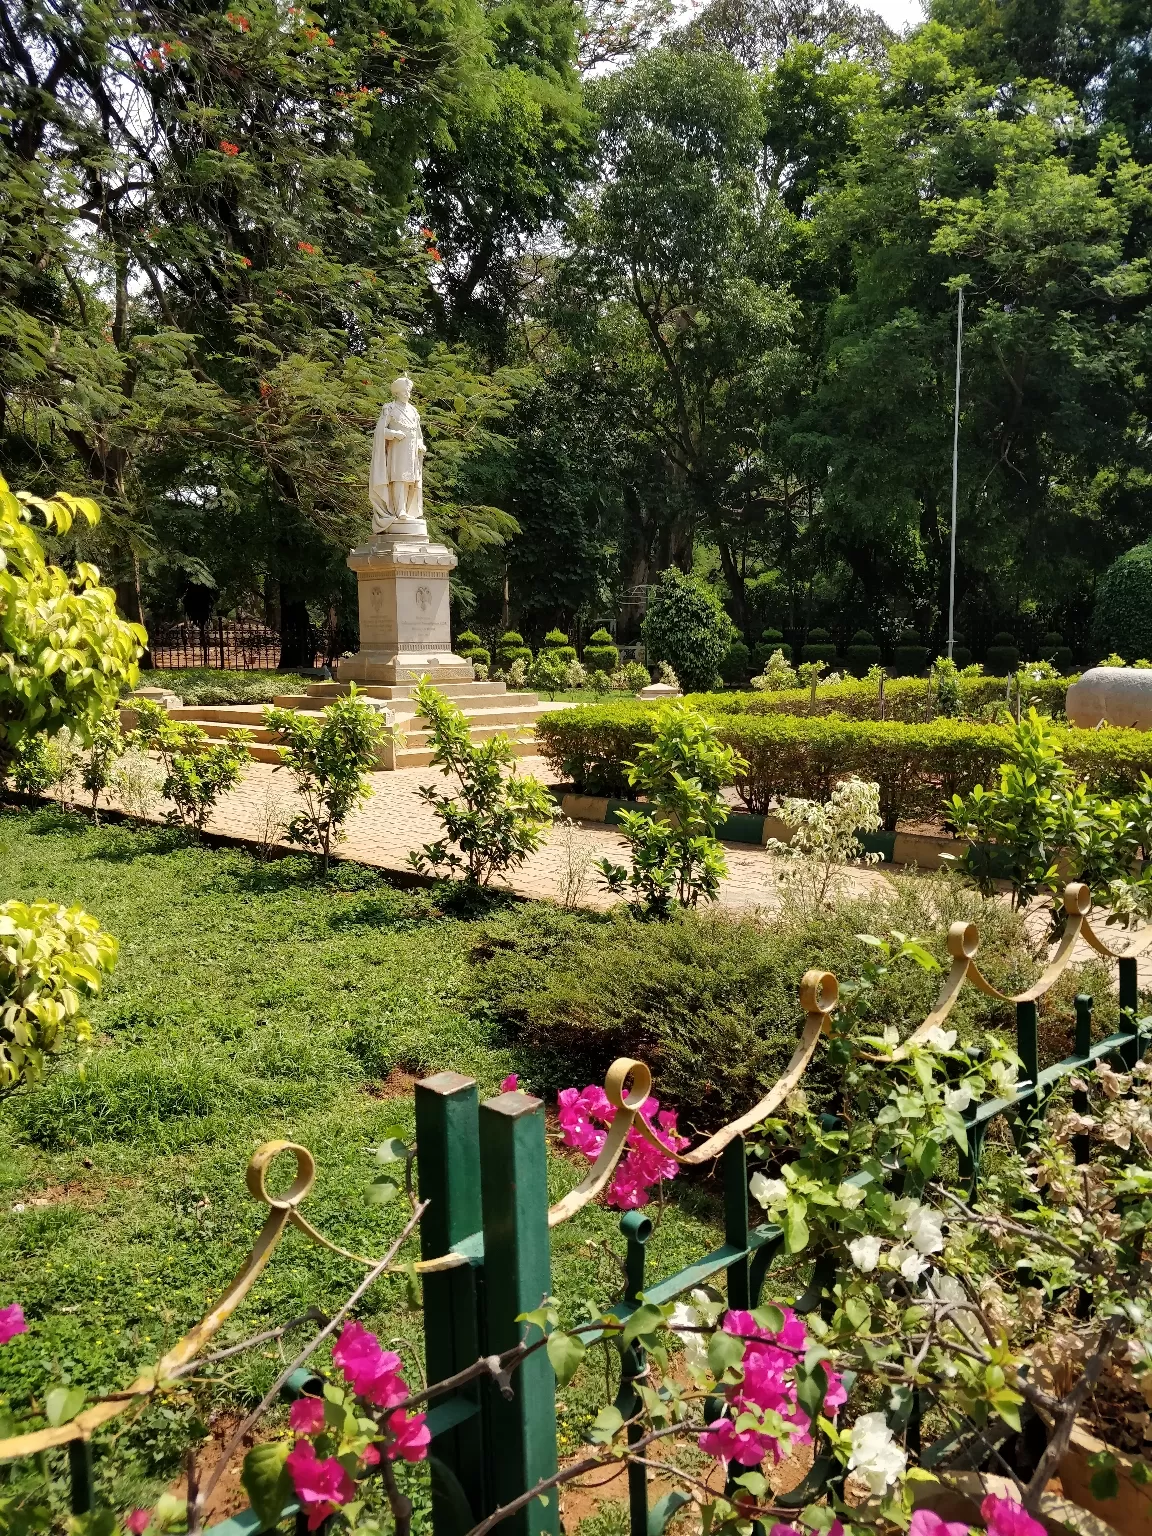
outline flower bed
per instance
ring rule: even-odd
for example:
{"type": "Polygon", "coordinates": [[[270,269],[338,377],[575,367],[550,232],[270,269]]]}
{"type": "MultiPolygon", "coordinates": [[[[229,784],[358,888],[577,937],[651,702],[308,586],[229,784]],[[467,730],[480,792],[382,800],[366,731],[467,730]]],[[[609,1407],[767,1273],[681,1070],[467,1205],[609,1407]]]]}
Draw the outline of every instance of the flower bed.
{"type": "MultiPolygon", "coordinates": [[[[878,783],[885,830],[894,831],[899,823],[939,819],[944,801],[995,780],[999,765],[1009,756],[1012,735],[1009,728],[944,719],[919,724],[742,713],[719,716],[720,739],[737,749],[750,765],[736,787],[747,810],[762,815],[785,795],[825,801],[838,781],[853,774],[878,783]]],[[[634,757],[636,744],[653,739],[656,708],[635,701],[551,712],[535,726],[540,749],[554,771],[582,793],[625,797],[628,789],[625,766],[634,757]]],[[[1120,728],[1090,731],[1067,728],[1059,732],[1066,763],[1097,789],[1111,794],[1132,793],[1144,773],[1152,773],[1152,734],[1120,728]]]]}

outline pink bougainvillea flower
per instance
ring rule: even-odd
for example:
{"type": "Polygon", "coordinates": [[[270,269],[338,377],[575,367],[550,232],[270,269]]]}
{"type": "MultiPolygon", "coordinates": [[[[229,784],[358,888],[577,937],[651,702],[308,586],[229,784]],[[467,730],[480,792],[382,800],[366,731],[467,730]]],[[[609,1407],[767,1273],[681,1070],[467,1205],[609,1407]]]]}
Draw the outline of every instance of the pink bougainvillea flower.
{"type": "MultiPolygon", "coordinates": [[[[628,1132],[625,1155],[617,1166],[605,1196],[607,1204],[618,1209],[633,1209],[648,1204],[651,1190],[663,1179],[672,1179],[679,1170],[675,1154],[688,1145],[688,1139],[677,1135],[675,1111],[661,1111],[658,1100],[649,1096],[640,1109],[651,1130],[663,1144],[663,1148],[655,1146],[635,1125],[628,1132]]],[[[566,1089],[560,1092],[558,1118],[564,1143],[594,1160],[604,1145],[606,1131],[600,1128],[611,1125],[616,1112],[603,1089],[589,1084],[584,1090],[566,1089]]]]}
{"type": "Polygon", "coordinates": [[[151,1522],[152,1514],[150,1510],[142,1508],[135,1508],[127,1515],[124,1521],[125,1528],[135,1536],[141,1536],[151,1522]]]}
{"type": "Polygon", "coordinates": [[[319,1461],[311,1441],[300,1440],[285,1461],[297,1496],[307,1513],[307,1529],[313,1532],[337,1507],[350,1501],[355,1494],[355,1483],[335,1456],[319,1461]]]}
{"type": "Polygon", "coordinates": [[[512,1073],[505,1077],[500,1084],[500,1092],[518,1091],[519,1081],[517,1073],[512,1073]]]}
{"type": "Polygon", "coordinates": [[[322,1430],[324,1425],[324,1403],[322,1399],[310,1396],[304,1396],[295,1401],[290,1408],[289,1423],[292,1430],[299,1434],[312,1435],[322,1430]]]}
{"type": "Polygon", "coordinates": [[[17,1335],[27,1331],[27,1325],[22,1307],[17,1302],[8,1306],[0,1308],[0,1344],[6,1343],[17,1335]]]}
{"type": "Polygon", "coordinates": [[[375,1444],[370,1444],[360,1453],[360,1459],[363,1464],[367,1466],[373,1466],[378,1465],[381,1459],[380,1453],[375,1444]]]}
{"type": "Polygon", "coordinates": [[[912,1515],[909,1536],[967,1536],[970,1528],[968,1522],[946,1521],[934,1511],[926,1509],[917,1509],[912,1515]]]}
{"type": "Polygon", "coordinates": [[[400,1372],[401,1360],[396,1353],[382,1349],[376,1336],[355,1320],[346,1324],[333,1351],[333,1363],[340,1369],[355,1392],[377,1406],[391,1407],[403,1401],[408,1395],[407,1386],[400,1372]]]}
{"type": "Polygon", "coordinates": [[[987,1528],[988,1536],[1046,1536],[1044,1527],[1016,1501],[989,1493],[981,1503],[981,1513],[987,1528]]]}
{"type": "Polygon", "coordinates": [[[722,1418],[713,1422],[709,1429],[699,1435],[698,1444],[705,1453],[724,1461],[734,1461],[749,1468],[758,1465],[770,1451],[774,1443],[769,1437],[755,1430],[737,1431],[732,1419],[722,1418]]]}
{"type": "Polygon", "coordinates": [[[387,1426],[394,1438],[387,1450],[388,1459],[395,1460],[398,1456],[408,1462],[416,1462],[425,1459],[431,1435],[426,1425],[426,1415],[419,1413],[406,1417],[402,1410],[397,1410],[387,1419],[387,1426]]]}

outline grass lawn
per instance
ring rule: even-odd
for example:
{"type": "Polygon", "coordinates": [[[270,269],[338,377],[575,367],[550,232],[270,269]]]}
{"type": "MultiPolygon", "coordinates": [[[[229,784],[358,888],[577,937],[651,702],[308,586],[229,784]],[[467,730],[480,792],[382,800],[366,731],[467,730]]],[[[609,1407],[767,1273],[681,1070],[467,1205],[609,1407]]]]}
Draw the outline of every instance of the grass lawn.
{"type": "MultiPolygon", "coordinates": [[[[255,1146],[274,1137],[304,1142],[317,1156],[319,1176],[305,1213],[333,1240],[355,1252],[379,1253],[405,1220],[405,1202],[374,1208],[363,1196],[376,1165],[371,1149],[393,1125],[412,1132],[412,1075],[449,1068],[474,1075],[485,1095],[512,1069],[531,1088],[534,1060],[504,1044],[483,1002],[469,1001],[470,956],[485,917],[463,910],[450,894],[395,890],[377,871],[341,864],[326,883],[304,857],[261,865],[245,852],[190,846],[169,829],[95,828],[76,816],[0,810],[0,896],[81,904],[121,941],[120,964],[95,1010],[96,1046],[83,1073],[65,1064],[40,1089],[0,1103],[0,1304],[22,1302],[31,1330],[0,1350],[0,1400],[22,1413],[52,1386],[72,1382],[95,1394],[122,1387],[196,1321],[241,1265],[264,1214],[244,1191],[243,1170],[255,1146]]],[[[118,1480],[103,1492],[116,1509],[147,1501],[174,1477],[192,1422],[252,1402],[280,1368],[281,1353],[270,1348],[230,1363],[217,1379],[150,1407],[118,1437],[118,1480]]],[[[364,1271],[289,1230],[267,1271],[221,1338],[224,1343],[287,1320],[313,1303],[330,1310],[349,1293],[364,1271]]],[[[594,1206],[553,1234],[554,1290],[568,1304],[611,1301],[621,1293],[619,1216],[594,1206]]],[[[717,1240],[718,1204],[712,1191],[686,1183],[669,1206],[649,1247],[651,1276],[672,1271],[717,1240]]],[[[405,1309],[402,1280],[388,1277],[376,1287],[364,1319],[411,1359],[420,1354],[420,1316],[405,1309]]],[[[564,1431],[569,1446],[603,1397],[603,1365],[591,1381],[577,1379],[564,1431]]],[[[556,1153],[551,1160],[552,1199],[575,1184],[585,1165],[556,1153]]],[[[62,1501],[64,1454],[50,1457],[62,1501]]]]}

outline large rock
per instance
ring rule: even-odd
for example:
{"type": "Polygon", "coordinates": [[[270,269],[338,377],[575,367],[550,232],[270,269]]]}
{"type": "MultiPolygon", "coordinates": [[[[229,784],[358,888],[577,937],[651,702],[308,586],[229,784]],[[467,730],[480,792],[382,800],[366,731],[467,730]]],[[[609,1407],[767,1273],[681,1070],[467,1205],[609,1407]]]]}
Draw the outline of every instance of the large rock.
{"type": "Polygon", "coordinates": [[[1075,726],[1092,729],[1101,724],[1152,730],[1152,668],[1094,667],[1085,672],[1067,691],[1066,711],[1069,722],[1075,726]]]}

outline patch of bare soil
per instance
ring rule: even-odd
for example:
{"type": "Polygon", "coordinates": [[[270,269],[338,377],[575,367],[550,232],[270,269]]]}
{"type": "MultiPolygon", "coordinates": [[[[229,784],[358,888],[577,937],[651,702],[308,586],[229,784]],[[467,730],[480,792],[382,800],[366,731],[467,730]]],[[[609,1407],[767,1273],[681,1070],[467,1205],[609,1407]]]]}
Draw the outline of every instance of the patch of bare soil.
{"type": "MultiPolygon", "coordinates": [[[[240,1480],[240,1476],[245,1455],[254,1444],[269,1437],[270,1432],[265,1424],[260,1424],[246,1436],[223,1471],[202,1511],[201,1524],[206,1529],[234,1515],[249,1505],[249,1498],[240,1480]]],[[[209,1426],[210,1439],[197,1451],[197,1474],[202,1487],[212,1474],[226,1446],[243,1420],[243,1415],[229,1411],[223,1411],[211,1419],[209,1426]]],[[[168,1491],[179,1499],[187,1499],[187,1479],[185,1475],[172,1484],[168,1491]]]]}
{"type": "Polygon", "coordinates": [[[390,1100],[412,1096],[416,1084],[419,1080],[418,1076],[398,1066],[394,1066],[384,1080],[375,1080],[364,1084],[362,1090],[371,1096],[383,1100],[390,1100]]]}

